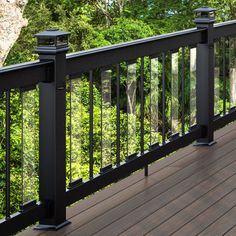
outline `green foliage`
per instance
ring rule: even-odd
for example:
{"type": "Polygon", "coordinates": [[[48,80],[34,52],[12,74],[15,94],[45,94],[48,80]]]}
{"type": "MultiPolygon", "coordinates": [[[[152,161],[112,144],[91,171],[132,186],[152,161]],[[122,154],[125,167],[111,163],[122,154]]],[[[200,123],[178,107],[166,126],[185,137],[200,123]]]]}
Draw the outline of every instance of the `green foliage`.
{"type": "Polygon", "coordinates": [[[117,18],[115,21],[114,25],[106,29],[102,32],[104,36],[104,38],[112,44],[129,41],[142,38],[148,37],[153,35],[154,33],[151,29],[147,24],[140,20],[136,20],[128,18],[117,18]]]}

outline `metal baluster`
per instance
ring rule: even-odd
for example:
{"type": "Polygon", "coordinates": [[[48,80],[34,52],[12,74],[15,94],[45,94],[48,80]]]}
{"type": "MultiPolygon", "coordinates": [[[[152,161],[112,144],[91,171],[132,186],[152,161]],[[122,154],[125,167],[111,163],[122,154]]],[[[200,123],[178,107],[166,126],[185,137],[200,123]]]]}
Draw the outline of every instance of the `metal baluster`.
{"type": "Polygon", "coordinates": [[[105,69],[101,71],[101,172],[102,172],[106,171],[112,167],[112,144],[111,139],[112,133],[111,128],[112,130],[111,122],[112,124],[111,115],[111,96],[112,92],[111,92],[112,70],[103,68],[105,69]]]}
{"type": "Polygon", "coordinates": [[[101,91],[100,106],[100,124],[101,130],[100,145],[101,150],[100,151],[100,171],[102,174],[103,164],[103,99],[102,97],[103,93],[102,78],[103,80],[102,75],[102,71],[101,73],[101,91]]]}
{"type": "Polygon", "coordinates": [[[185,133],[185,113],[184,109],[185,105],[185,49],[186,48],[182,47],[182,68],[181,85],[181,93],[182,99],[181,103],[182,107],[181,121],[182,135],[186,134],[185,133]]]}
{"type": "Polygon", "coordinates": [[[6,219],[10,218],[10,91],[6,91],[6,219]]]}
{"type": "Polygon", "coordinates": [[[226,91],[227,93],[226,88],[226,51],[225,38],[222,38],[223,54],[223,113],[225,116],[226,112],[226,91]]]}
{"type": "MultiPolygon", "coordinates": [[[[140,87],[141,93],[140,92],[141,100],[141,107],[140,111],[141,121],[141,136],[140,141],[141,151],[141,155],[145,154],[144,153],[144,59],[142,56],[141,61],[141,77],[140,75],[141,81],[140,87]]],[[[148,165],[146,165],[144,169],[145,176],[148,176],[148,165]]]]}
{"type": "Polygon", "coordinates": [[[24,134],[23,136],[24,130],[23,131],[24,127],[24,112],[23,114],[24,108],[24,95],[22,90],[21,95],[21,124],[21,149],[22,147],[21,154],[21,174],[22,182],[21,186],[22,194],[22,206],[24,203],[24,134]]]}
{"type": "Polygon", "coordinates": [[[165,144],[165,130],[166,132],[165,127],[165,53],[162,53],[162,143],[165,144]]]}
{"type": "Polygon", "coordinates": [[[218,40],[214,42],[214,115],[216,116],[220,115],[221,112],[219,104],[220,100],[220,66],[219,55],[220,41],[218,40]]]}
{"type": "Polygon", "coordinates": [[[171,134],[172,134],[171,138],[173,138],[179,135],[179,98],[178,100],[179,92],[179,52],[177,51],[171,53],[171,134]]]}
{"type": "Polygon", "coordinates": [[[196,124],[196,114],[197,116],[196,109],[196,82],[197,76],[196,71],[197,61],[197,52],[196,48],[190,48],[190,75],[189,90],[190,98],[189,102],[190,110],[189,124],[190,128],[196,124]]]}
{"type": "Polygon", "coordinates": [[[142,56],[141,61],[141,82],[140,86],[141,92],[140,94],[141,98],[141,107],[140,112],[141,114],[140,113],[141,119],[141,125],[140,123],[141,133],[140,143],[141,149],[141,154],[145,153],[144,152],[144,59],[142,56]]]}
{"type": "Polygon", "coordinates": [[[70,183],[72,183],[72,79],[70,79],[70,183]]]}
{"type": "Polygon", "coordinates": [[[93,73],[92,69],[89,73],[89,108],[90,116],[89,120],[90,120],[89,139],[89,145],[90,143],[89,152],[89,177],[92,178],[93,178],[93,73]]]}
{"type": "Polygon", "coordinates": [[[117,78],[116,93],[116,117],[116,149],[117,147],[116,154],[116,162],[118,167],[120,164],[120,64],[117,64],[116,67],[117,78]]]}
{"type": "Polygon", "coordinates": [[[135,157],[137,153],[137,143],[136,130],[137,132],[136,125],[137,118],[136,107],[136,94],[137,88],[136,67],[136,62],[132,62],[134,63],[127,64],[127,87],[126,91],[127,97],[127,155],[128,159],[131,159],[135,157]]]}
{"type": "Polygon", "coordinates": [[[152,75],[153,77],[152,72],[152,60],[150,57],[150,69],[149,67],[150,75],[150,105],[149,109],[150,117],[150,138],[149,136],[150,140],[150,143],[149,148],[152,144],[152,75]]]}
{"type": "Polygon", "coordinates": [[[159,110],[159,97],[158,99],[159,93],[159,70],[158,72],[159,59],[157,58],[152,58],[150,63],[150,76],[151,74],[150,83],[150,142],[151,148],[158,147],[159,145],[158,135],[159,131],[158,127],[159,121],[159,114],[158,116],[159,110]]]}
{"type": "Polygon", "coordinates": [[[129,129],[128,131],[129,127],[128,122],[129,122],[128,115],[128,93],[127,91],[128,87],[127,89],[128,83],[128,69],[129,65],[127,62],[126,67],[126,139],[127,137],[126,144],[126,159],[129,155],[129,151],[128,149],[129,143],[129,129]]]}
{"type": "Polygon", "coordinates": [[[230,105],[229,110],[235,110],[236,104],[236,95],[234,89],[235,91],[234,85],[235,87],[236,79],[236,74],[235,65],[236,61],[235,48],[236,50],[235,46],[236,38],[234,37],[230,37],[229,40],[229,96],[230,94],[229,99],[230,105]]]}

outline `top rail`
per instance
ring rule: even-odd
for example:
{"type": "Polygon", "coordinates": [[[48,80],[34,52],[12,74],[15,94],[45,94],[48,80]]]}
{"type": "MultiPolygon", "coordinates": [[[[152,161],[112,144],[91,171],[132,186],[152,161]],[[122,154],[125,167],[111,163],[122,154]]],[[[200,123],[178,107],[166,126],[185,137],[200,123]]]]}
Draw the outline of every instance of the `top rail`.
{"type": "Polygon", "coordinates": [[[52,78],[53,70],[53,61],[41,61],[41,63],[38,59],[37,61],[18,64],[16,65],[4,67],[0,68],[0,91],[3,91],[15,88],[25,88],[33,86],[41,82],[49,80],[49,78],[52,78]]]}
{"type": "Polygon", "coordinates": [[[67,74],[72,75],[82,73],[100,67],[100,68],[106,66],[125,61],[133,60],[139,57],[156,55],[160,53],[165,51],[178,49],[179,47],[195,45],[202,42],[204,35],[205,29],[199,29],[194,28],[190,29],[172,33],[151,37],[145,39],[141,39],[130,42],[113,45],[100,48],[83,51],[77,53],[67,54],[67,74]]]}
{"type": "Polygon", "coordinates": [[[220,38],[221,37],[226,37],[236,35],[236,20],[230,20],[232,21],[227,21],[222,23],[218,23],[214,25],[214,34],[213,38],[216,39],[220,38]]]}
{"type": "MultiPolygon", "coordinates": [[[[69,75],[76,75],[97,68],[113,65],[120,62],[133,60],[139,57],[148,56],[155,56],[162,52],[174,50],[186,46],[193,46],[204,41],[206,34],[206,29],[201,29],[194,28],[168,34],[155,36],[143,39],[135,40],[130,42],[122,43],[84,51],[68,54],[66,58],[66,73],[69,75]]],[[[3,91],[15,88],[27,88],[35,85],[41,82],[50,80],[53,76],[53,61],[41,61],[37,60],[37,61],[19,64],[0,68],[0,91],[3,91]]],[[[214,24],[213,39],[219,39],[217,38],[236,35],[236,19],[222,23],[214,24]]]]}

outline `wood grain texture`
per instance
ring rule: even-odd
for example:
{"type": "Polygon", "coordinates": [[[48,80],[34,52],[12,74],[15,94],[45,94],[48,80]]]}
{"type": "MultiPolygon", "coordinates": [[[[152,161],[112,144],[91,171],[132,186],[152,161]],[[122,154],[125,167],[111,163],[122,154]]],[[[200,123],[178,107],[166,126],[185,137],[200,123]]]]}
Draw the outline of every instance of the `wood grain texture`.
{"type": "MultiPolygon", "coordinates": [[[[235,226],[228,230],[224,235],[225,236],[235,236],[236,234],[236,224],[235,226]]],[[[234,217],[235,219],[235,216],[234,217]]]]}
{"type": "MultiPolygon", "coordinates": [[[[232,175],[232,172],[235,170],[236,164],[235,162],[234,165],[231,165],[225,168],[214,175],[210,177],[183,194],[181,196],[170,202],[165,206],[154,212],[149,214],[140,221],[136,220],[134,224],[129,228],[124,231],[122,235],[139,235],[137,234],[143,235],[147,233],[151,229],[163,223],[179,212],[186,207],[202,197],[208,194],[212,191],[222,190],[222,184],[229,181],[229,179],[232,175]]],[[[140,217],[134,217],[138,219],[140,217]]]]}
{"type": "Polygon", "coordinates": [[[97,235],[109,236],[116,235],[157,235],[165,236],[174,233],[177,235],[194,235],[198,234],[205,235],[235,235],[234,219],[236,219],[235,206],[236,202],[236,123],[232,123],[215,133],[215,137],[217,144],[211,147],[195,147],[191,145],[185,148],[179,150],[168,157],[149,166],[149,177],[144,177],[143,170],[134,173],[134,174],[74,205],[67,210],[67,217],[73,223],[56,232],[49,232],[35,231],[30,228],[18,234],[22,236],[29,236],[68,235],[72,236],[97,235]]]}
{"type": "MultiPolygon", "coordinates": [[[[213,236],[221,236],[223,235],[235,225],[236,221],[235,217],[236,215],[236,206],[231,209],[224,215],[219,217],[219,218],[200,233],[199,236],[208,236],[206,235],[213,236]]],[[[236,236],[236,232],[235,230],[235,234],[236,236]]]]}

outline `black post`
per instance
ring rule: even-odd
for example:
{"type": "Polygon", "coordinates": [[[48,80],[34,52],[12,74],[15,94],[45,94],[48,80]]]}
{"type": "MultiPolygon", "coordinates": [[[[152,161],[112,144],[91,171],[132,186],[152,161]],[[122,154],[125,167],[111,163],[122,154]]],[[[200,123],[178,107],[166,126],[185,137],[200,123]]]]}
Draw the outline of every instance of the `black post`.
{"type": "Polygon", "coordinates": [[[45,208],[45,218],[40,220],[39,224],[35,229],[47,229],[56,230],[69,223],[66,219],[65,190],[66,190],[66,150],[65,152],[66,143],[65,139],[66,133],[66,84],[65,80],[66,62],[66,53],[68,50],[68,33],[52,29],[35,35],[38,39],[38,46],[36,50],[40,57],[40,61],[49,60],[54,61],[54,76],[48,80],[39,84],[40,98],[40,107],[39,111],[40,121],[39,145],[40,143],[39,154],[40,158],[39,163],[39,197],[45,208]]]}
{"type": "Polygon", "coordinates": [[[213,127],[214,113],[214,49],[213,34],[215,18],[214,15],[215,9],[206,7],[204,7],[195,10],[197,17],[195,21],[197,28],[205,29],[203,42],[197,45],[197,83],[196,87],[197,115],[197,124],[202,127],[202,137],[197,140],[197,145],[210,145],[214,144],[214,131],[213,127]]]}

